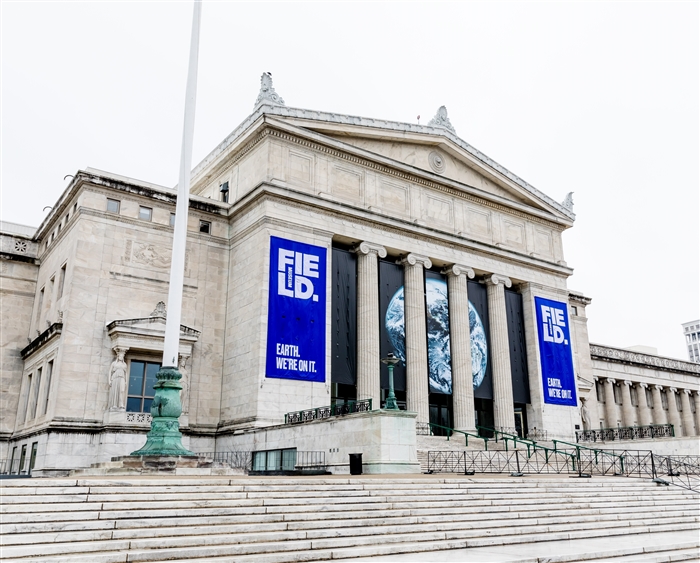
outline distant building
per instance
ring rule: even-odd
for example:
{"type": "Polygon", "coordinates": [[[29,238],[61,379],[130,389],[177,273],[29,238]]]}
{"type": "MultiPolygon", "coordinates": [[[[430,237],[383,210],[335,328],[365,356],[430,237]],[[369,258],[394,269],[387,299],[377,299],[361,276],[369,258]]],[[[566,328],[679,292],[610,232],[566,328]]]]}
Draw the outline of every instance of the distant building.
{"type": "Polygon", "coordinates": [[[696,363],[700,363],[700,319],[686,323],[683,323],[683,327],[688,353],[689,361],[696,363]]]}

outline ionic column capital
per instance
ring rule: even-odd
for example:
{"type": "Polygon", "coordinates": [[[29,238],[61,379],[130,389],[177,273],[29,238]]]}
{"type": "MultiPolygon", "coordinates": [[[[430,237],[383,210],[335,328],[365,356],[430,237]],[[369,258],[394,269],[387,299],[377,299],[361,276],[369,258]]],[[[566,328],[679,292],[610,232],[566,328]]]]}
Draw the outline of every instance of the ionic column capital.
{"type": "Polygon", "coordinates": [[[358,254],[368,255],[368,254],[372,253],[376,254],[379,258],[385,258],[387,254],[385,247],[381,245],[373,243],[366,241],[364,241],[354,247],[353,247],[352,251],[358,254]]]}
{"type": "Polygon", "coordinates": [[[647,383],[639,382],[641,383],[637,383],[638,386],[644,389],[647,389],[649,387],[647,383]]]}
{"type": "Polygon", "coordinates": [[[631,381],[629,380],[625,380],[623,381],[624,385],[631,387],[635,384],[631,381]]]}
{"type": "Polygon", "coordinates": [[[432,266],[432,262],[427,256],[411,253],[404,256],[398,261],[405,266],[407,265],[412,266],[420,265],[429,270],[432,266]]]}
{"type": "Polygon", "coordinates": [[[442,270],[442,273],[451,276],[458,276],[466,275],[468,279],[473,279],[475,276],[475,272],[471,267],[458,264],[454,264],[446,267],[442,270]]]}
{"type": "Polygon", "coordinates": [[[616,384],[617,380],[613,378],[608,378],[605,380],[609,383],[614,384],[612,385],[616,384]]]}
{"type": "Polygon", "coordinates": [[[692,396],[693,391],[689,389],[683,389],[682,392],[690,396],[691,394],[692,396]]]}
{"type": "Polygon", "coordinates": [[[664,386],[656,384],[654,387],[656,390],[660,391],[664,390],[664,386]]]}
{"type": "Polygon", "coordinates": [[[509,277],[497,274],[490,274],[481,278],[480,282],[486,285],[492,285],[496,286],[502,284],[509,289],[512,285],[512,282],[509,277]]]}
{"type": "Polygon", "coordinates": [[[669,387],[668,389],[672,392],[674,393],[678,393],[678,389],[673,387],[669,387]]]}

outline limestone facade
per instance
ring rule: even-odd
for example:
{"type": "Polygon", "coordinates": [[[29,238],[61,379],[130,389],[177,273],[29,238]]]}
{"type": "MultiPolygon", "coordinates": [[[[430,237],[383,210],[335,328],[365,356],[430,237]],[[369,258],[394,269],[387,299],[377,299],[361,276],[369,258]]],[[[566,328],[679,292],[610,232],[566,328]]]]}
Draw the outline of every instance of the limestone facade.
{"type": "MultiPolygon", "coordinates": [[[[340,244],[357,255],[357,397],[381,402],[379,350],[378,259],[403,264],[406,303],[407,403],[419,422],[429,421],[424,278],[426,269],[447,274],[452,330],[455,426],[474,431],[475,399],[471,389],[467,279],[479,280],[487,286],[493,374],[494,423],[501,428],[514,427],[510,342],[506,330],[504,290],[511,287],[521,295],[529,402],[526,406],[527,429],[546,430],[551,438],[569,439],[582,423],[579,408],[549,404],[544,398],[535,306],[536,296],[568,303],[578,396],[595,393],[594,379],[663,385],[679,397],[679,407],[668,414],[686,433],[697,432],[698,372],[638,367],[639,373],[624,373],[589,348],[584,308],[591,300],[566,288],[572,270],[564,260],[561,233],[575,222],[571,209],[552,200],[460,139],[452,129],[439,124],[421,126],[295,109],[262,98],[253,113],[193,171],[189,216],[179,365],[185,370],[182,426],[185,446],[200,452],[248,444],[235,436],[281,423],[285,413],[331,404],[331,346],[326,347],[326,382],[309,382],[265,377],[271,235],[331,249],[340,244]]],[[[175,190],[87,168],[77,173],[34,235],[2,232],[2,358],[0,418],[0,459],[18,458],[23,447],[28,458],[35,447],[34,469],[58,472],[129,453],[141,445],[151,417],[145,412],[131,412],[112,385],[122,385],[121,362],[146,366],[160,362],[170,262],[175,190]]],[[[640,423],[639,408],[633,400],[595,415],[640,423]]],[[[331,342],[331,302],[327,302],[326,342],[331,342]]],[[[325,294],[333,294],[329,259],[325,294]]]]}

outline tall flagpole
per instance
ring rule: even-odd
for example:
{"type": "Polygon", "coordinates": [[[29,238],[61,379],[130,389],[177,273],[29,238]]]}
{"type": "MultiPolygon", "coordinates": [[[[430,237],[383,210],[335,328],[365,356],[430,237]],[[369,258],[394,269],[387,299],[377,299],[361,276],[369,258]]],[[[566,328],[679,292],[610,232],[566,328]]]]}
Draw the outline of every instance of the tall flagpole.
{"type": "Polygon", "coordinates": [[[181,386],[179,382],[182,376],[178,369],[179,340],[181,319],[189,203],[190,177],[192,166],[192,151],[195,116],[201,12],[201,0],[195,0],[193,15],[189,64],[186,92],[182,146],[173,241],[166,324],[162,368],[158,373],[155,387],[155,394],[151,407],[152,420],[146,443],[142,448],[130,455],[183,456],[196,456],[182,445],[178,419],[182,411],[180,396],[181,386]]]}

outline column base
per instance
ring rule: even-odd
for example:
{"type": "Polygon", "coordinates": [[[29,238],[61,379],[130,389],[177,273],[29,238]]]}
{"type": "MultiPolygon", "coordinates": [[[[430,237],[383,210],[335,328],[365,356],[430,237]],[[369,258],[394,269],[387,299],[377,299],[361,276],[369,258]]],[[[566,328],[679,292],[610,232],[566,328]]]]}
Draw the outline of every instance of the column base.
{"type": "Polygon", "coordinates": [[[154,417],[151,424],[151,429],[147,435],[147,440],[145,445],[140,449],[130,454],[132,456],[185,456],[196,457],[198,455],[188,450],[181,443],[182,435],[179,429],[179,422],[177,418],[167,417],[154,417]]]}

